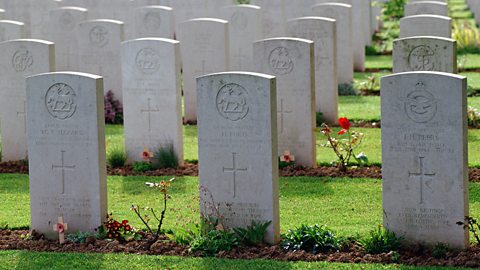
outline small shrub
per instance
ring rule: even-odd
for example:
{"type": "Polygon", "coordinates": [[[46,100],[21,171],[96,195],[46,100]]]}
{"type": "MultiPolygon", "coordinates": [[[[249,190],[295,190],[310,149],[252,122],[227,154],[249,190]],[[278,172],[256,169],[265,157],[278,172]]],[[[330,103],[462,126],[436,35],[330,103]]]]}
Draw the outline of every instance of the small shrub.
{"type": "Polygon", "coordinates": [[[138,172],[146,172],[152,170],[153,168],[151,163],[145,161],[142,161],[138,162],[134,162],[133,165],[133,171],[138,172]]]}
{"type": "Polygon", "coordinates": [[[293,230],[289,230],[283,237],[283,241],[281,245],[284,250],[289,251],[294,251],[303,250],[311,253],[316,254],[320,252],[327,252],[338,251],[342,247],[343,241],[342,239],[338,237],[330,230],[325,226],[320,226],[316,225],[312,226],[302,225],[298,228],[293,230]]]}
{"type": "Polygon", "coordinates": [[[316,112],[316,126],[319,127],[321,126],[324,121],[323,114],[322,112],[316,112]]]}
{"type": "Polygon", "coordinates": [[[475,128],[479,128],[480,126],[480,113],[476,108],[469,106],[467,112],[467,118],[468,126],[475,128]]]}
{"type": "Polygon", "coordinates": [[[394,232],[390,231],[382,226],[378,226],[378,229],[370,231],[370,236],[359,241],[359,244],[364,248],[367,253],[373,254],[386,253],[384,252],[397,251],[400,247],[402,238],[396,236],[394,232]]]}
{"type": "Polygon", "coordinates": [[[448,244],[442,243],[438,243],[433,247],[432,251],[432,255],[433,257],[438,259],[445,258],[447,257],[447,253],[452,250],[451,249],[448,244]]]}
{"type": "Polygon", "coordinates": [[[263,242],[266,231],[268,227],[273,222],[271,221],[270,221],[262,223],[257,223],[254,221],[252,221],[251,225],[246,228],[235,228],[233,229],[236,234],[240,240],[248,245],[250,245],[254,246],[259,244],[263,242]]]}
{"type": "Polygon", "coordinates": [[[78,231],[77,233],[67,234],[66,235],[66,239],[71,242],[74,243],[85,243],[87,238],[92,237],[96,237],[95,234],[94,234],[90,232],[84,232],[78,231]]]}
{"type": "Polygon", "coordinates": [[[373,46],[366,46],[365,48],[366,52],[365,52],[367,56],[379,55],[379,51],[378,51],[377,47],[373,46]]]}
{"type": "Polygon", "coordinates": [[[389,19],[398,19],[403,17],[404,15],[404,6],[406,5],[407,1],[408,0],[390,0],[384,3],[383,15],[389,19]]]}
{"type": "Polygon", "coordinates": [[[110,124],[122,124],[123,122],[123,107],[119,100],[115,98],[114,94],[110,89],[106,94],[104,98],[104,105],[105,123],[110,124]]]}
{"type": "Polygon", "coordinates": [[[228,251],[235,247],[239,245],[238,239],[234,233],[226,231],[216,230],[210,230],[206,235],[195,238],[191,243],[190,252],[200,252],[204,256],[213,256],[221,251],[228,251]]]}
{"type": "Polygon", "coordinates": [[[355,82],[355,89],[358,89],[358,91],[365,92],[369,92],[378,91],[380,88],[380,79],[379,77],[375,75],[370,75],[372,76],[368,76],[366,80],[362,81],[359,81],[355,82]]]}
{"type": "Polygon", "coordinates": [[[473,235],[478,244],[480,244],[480,225],[477,220],[477,219],[474,218],[469,216],[466,216],[464,221],[460,221],[455,224],[462,226],[463,226],[464,229],[468,229],[473,235]]]}
{"type": "Polygon", "coordinates": [[[190,246],[194,239],[195,239],[201,236],[201,229],[199,225],[195,223],[188,223],[185,228],[178,228],[174,231],[166,234],[169,239],[183,246],[190,246]]]}
{"type": "Polygon", "coordinates": [[[115,168],[123,167],[125,165],[127,158],[125,151],[122,148],[118,147],[114,147],[107,152],[107,163],[110,167],[115,168]]]}
{"type": "Polygon", "coordinates": [[[169,144],[158,148],[156,152],[153,154],[152,163],[153,168],[157,169],[164,168],[174,168],[178,166],[178,158],[176,154],[174,149],[173,144],[169,144]]]}
{"type": "Polygon", "coordinates": [[[358,93],[356,89],[354,88],[353,84],[344,83],[338,85],[338,95],[341,96],[353,96],[358,95],[358,93]]]}
{"type": "Polygon", "coordinates": [[[141,239],[141,235],[137,233],[136,229],[131,226],[128,222],[128,220],[123,220],[121,223],[114,219],[112,214],[107,215],[107,220],[99,229],[99,238],[103,238],[121,241],[124,242],[141,239]]]}
{"type": "Polygon", "coordinates": [[[455,20],[453,22],[453,26],[452,39],[455,39],[457,42],[457,53],[461,54],[472,53],[476,53],[480,52],[480,35],[477,28],[466,21],[460,22],[455,20]]]}

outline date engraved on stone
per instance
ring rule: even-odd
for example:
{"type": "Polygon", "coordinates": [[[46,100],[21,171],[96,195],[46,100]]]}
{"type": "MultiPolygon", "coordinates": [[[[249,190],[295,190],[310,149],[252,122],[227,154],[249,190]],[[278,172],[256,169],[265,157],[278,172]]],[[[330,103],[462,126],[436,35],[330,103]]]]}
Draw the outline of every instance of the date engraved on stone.
{"type": "Polygon", "coordinates": [[[234,83],[230,83],[223,86],[218,92],[216,99],[216,104],[217,110],[222,117],[228,120],[236,121],[243,119],[248,115],[249,110],[248,97],[248,93],[246,89],[240,85],[234,83]]]}
{"type": "Polygon", "coordinates": [[[45,104],[48,111],[51,116],[57,119],[64,120],[70,118],[75,114],[77,105],[76,104],[76,94],[72,87],[64,83],[56,83],[49,88],[46,94],[45,99],[45,104]]]}

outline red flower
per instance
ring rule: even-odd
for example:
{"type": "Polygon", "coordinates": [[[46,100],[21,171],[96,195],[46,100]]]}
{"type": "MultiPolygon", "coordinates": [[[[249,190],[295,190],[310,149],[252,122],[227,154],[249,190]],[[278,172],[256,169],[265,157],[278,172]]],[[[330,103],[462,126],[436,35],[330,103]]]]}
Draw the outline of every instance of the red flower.
{"type": "Polygon", "coordinates": [[[126,232],[127,231],[131,231],[131,227],[132,226],[128,225],[126,226],[125,227],[126,232]]]}
{"type": "Polygon", "coordinates": [[[60,233],[63,233],[65,230],[65,228],[63,224],[57,223],[56,226],[56,231],[60,233]]]}
{"type": "Polygon", "coordinates": [[[123,225],[127,225],[128,224],[128,220],[123,220],[122,223],[123,225]]]}
{"type": "Polygon", "coordinates": [[[349,121],[346,117],[342,117],[338,120],[341,128],[342,127],[345,131],[349,130],[350,126],[351,126],[349,121]]]}
{"type": "Polygon", "coordinates": [[[338,134],[339,135],[341,135],[347,132],[349,130],[345,129],[343,129],[339,131],[338,134]]]}

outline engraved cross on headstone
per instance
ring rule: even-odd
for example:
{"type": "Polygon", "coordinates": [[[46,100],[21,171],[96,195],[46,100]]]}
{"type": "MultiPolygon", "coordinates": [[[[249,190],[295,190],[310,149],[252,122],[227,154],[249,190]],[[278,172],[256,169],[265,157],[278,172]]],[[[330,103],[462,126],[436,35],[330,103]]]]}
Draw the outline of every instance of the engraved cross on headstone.
{"type": "Polygon", "coordinates": [[[17,112],[15,113],[17,113],[17,117],[19,117],[19,116],[23,117],[24,129],[24,135],[26,132],[26,101],[24,101],[23,104],[23,111],[17,112]]]}
{"type": "Polygon", "coordinates": [[[419,161],[420,171],[419,173],[415,173],[409,172],[409,177],[419,177],[420,181],[420,204],[423,204],[424,202],[424,197],[423,193],[424,187],[424,177],[429,177],[431,178],[437,174],[433,173],[429,173],[424,171],[424,165],[423,163],[424,157],[419,157],[419,161]]]}
{"type": "Polygon", "coordinates": [[[61,165],[52,165],[52,170],[55,169],[61,169],[62,173],[62,193],[60,194],[65,194],[65,170],[71,170],[75,169],[75,165],[65,165],[64,158],[65,150],[62,150],[61,153],[61,165]]]}
{"type": "Polygon", "coordinates": [[[143,109],[142,108],[141,113],[147,113],[148,115],[148,127],[150,133],[151,131],[151,121],[152,113],[158,113],[161,111],[158,108],[154,109],[151,105],[151,98],[148,98],[147,109],[143,109]]]}
{"type": "Polygon", "coordinates": [[[233,159],[233,167],[231,168],[227,168],[223,167],[223,172],[233,173],[233,198],[237,197],[236,196],[236,178],[237,172],[246,172],[249,170],[246,168],[237,168],[236,159],[236,157],[237,153],[232,153],[233,159]]]}
{"type": "Polygon", "coordinates": [[[287,111],[284,107],[284,100],[282,99],[280,99],[280,106],[279,111],[277,111],[280,117],[280,133],[283,133],[284,131],[284,122],[285,114],[290,114],[294,111],[288,110],[287,111]]]}

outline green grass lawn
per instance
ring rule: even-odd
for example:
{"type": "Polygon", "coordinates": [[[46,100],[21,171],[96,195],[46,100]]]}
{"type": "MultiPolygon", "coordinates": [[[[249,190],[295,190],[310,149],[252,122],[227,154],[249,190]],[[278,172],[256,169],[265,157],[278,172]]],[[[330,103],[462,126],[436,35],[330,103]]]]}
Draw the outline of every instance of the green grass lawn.
{"type": "Polygon", "coordinates": [[[349,264],[318,262],[309,263],[305,262],[285,262],[269,260],[232,260],[212,258],[188,258],[169,256],[152,256],[125,254],[92,254],[60,253],[38,253],[19,251],[0,251],[0,270],[19,269],[17,270],[44,269],[58,270],[69,269],[109,269],[113,270],[124,269],[134,270],[137,269],[148,270],[152,269],[193,270],[197,269],[208,270],[215,270],[219,269],[226,270],[254,270],[258,269],[279,270],[312,269],[345,270],[445,270],[451,269],[456,270],[463,270],[469,268],[437,267],[417,267],[398,265],[362,264],[349,264]]]}

